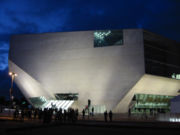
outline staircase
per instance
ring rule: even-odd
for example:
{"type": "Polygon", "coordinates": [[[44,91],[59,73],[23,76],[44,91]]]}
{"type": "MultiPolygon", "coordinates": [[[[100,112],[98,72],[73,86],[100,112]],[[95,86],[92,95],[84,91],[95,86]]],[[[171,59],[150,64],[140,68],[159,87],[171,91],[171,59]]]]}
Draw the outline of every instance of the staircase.
{"type": "Polygon", "coordinates": [[[49,100],[44,104],[43,104],[42,108],[49,108],[47,109],[51,108],[56,109],[54,108],[60,109],[61,107],[62,110],[66,110],[73,104],[74,100],[49,100]]]}

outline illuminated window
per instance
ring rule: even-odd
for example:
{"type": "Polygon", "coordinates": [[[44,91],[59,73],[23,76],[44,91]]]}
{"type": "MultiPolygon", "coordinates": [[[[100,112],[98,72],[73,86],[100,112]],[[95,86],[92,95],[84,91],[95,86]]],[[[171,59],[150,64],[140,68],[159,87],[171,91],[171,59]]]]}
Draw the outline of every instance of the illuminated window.
{"type": "Polygon", "coordinates": [[[149,114],[154,113],[165,113],[170,111],[170,100],[174,98],[174,96],[163,95],[159,95],[143,94],[135,94],[132,100],[132,106],[130,106],[131,110],[131,113],[145,113],[149,114]]]}
{"type": "Polygon", "coordinates": [[[98,47],[111,46],[123,45],[123,31],[121,30],[98,30],[100,31],[95,31],[94,34],[94,47],[98,47]]]}

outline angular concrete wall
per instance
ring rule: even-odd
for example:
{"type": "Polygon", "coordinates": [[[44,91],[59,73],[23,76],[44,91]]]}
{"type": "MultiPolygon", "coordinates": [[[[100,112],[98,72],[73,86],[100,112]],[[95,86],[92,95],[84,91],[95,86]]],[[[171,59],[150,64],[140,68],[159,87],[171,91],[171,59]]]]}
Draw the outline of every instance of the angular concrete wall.
{"type": "Polygon", "coordinates": [[[126,113],[128,112],[130,102],[131,102],[134,95],[137,94],[144,94],[161,95],[176,96],[178,95],[178,91],[180,88],[180,80],[172,79],[164,77],[157,76],[146,74],[142,76],[142,77],[134,86],[124,97],[113,111],[115,112],[126,113]]]}
{"type": "Polygon", "coordinates": [[[56,93],[79,93],[78,106],[80,110],[87,104],[87,100],[91,99],[93,105],[105,105],[108,110],[114,108],[124,96],[136,83],[144,73],[144,63],[143,40],[143,30],[139,29],[128,29],[123,31],[124,41],[124,45],[120,46],[114,46],[95,48],[94,47],[93,31],[68,32],[39,34],[31,35],[16,35],[11,38],[11,42],[9,58],[10,62],[16,65],[21,71],[17,70],[11,63],[8,70],[18,72],[19,76],[25,74],[36,81],[27,81],[28,85],[35,85],[31,82],[38,82],[42,89],[37,91],[37,93],[31,92],[28,88],[24,87],[22,89],[23,77],[18,77],[14,80],[24,93],[28,93],[28,97],[33,97],[42,95],[41,90],[45,88],[45,96],[50,99],[56,93]]]}

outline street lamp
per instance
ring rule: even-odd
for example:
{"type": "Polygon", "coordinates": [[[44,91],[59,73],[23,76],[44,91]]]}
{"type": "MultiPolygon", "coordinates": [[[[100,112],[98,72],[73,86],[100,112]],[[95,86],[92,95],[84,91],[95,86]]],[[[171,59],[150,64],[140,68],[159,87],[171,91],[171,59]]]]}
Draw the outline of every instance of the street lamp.
{"type": "Polygon", "coordinates": [[[17,74],[13,72],[9,72],[9,74],[11,77],[11,83],[10,94],[10,98],[12,102],[13,100],[13,82],[15,78],[17,75],[17,74]]]}

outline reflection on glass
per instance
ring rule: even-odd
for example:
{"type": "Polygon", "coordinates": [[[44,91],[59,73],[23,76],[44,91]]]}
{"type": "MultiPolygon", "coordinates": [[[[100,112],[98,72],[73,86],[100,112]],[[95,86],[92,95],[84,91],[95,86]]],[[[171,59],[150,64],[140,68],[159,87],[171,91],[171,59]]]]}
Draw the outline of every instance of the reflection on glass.
{"type": "Polygon", "coordinates": [[[57,100],[78,100],[78,93],[56,93],[55,96],[57,100]]]}
{"type": "Polygon", "coordinates": [[[102,47],[107,46],[122,45],[123,43],[123,31],[121,30],[98,30],[100,31],[95,31],[94,34],[94,47],[102,47]]]}
{"type": "Polygon", "coordinates": [[[30,102],[32,103],[35,108],[41,108],[42,105],[47,102],[46,98],[42,96],[40,97],[35,97],[29,98],[30,102]]]}

